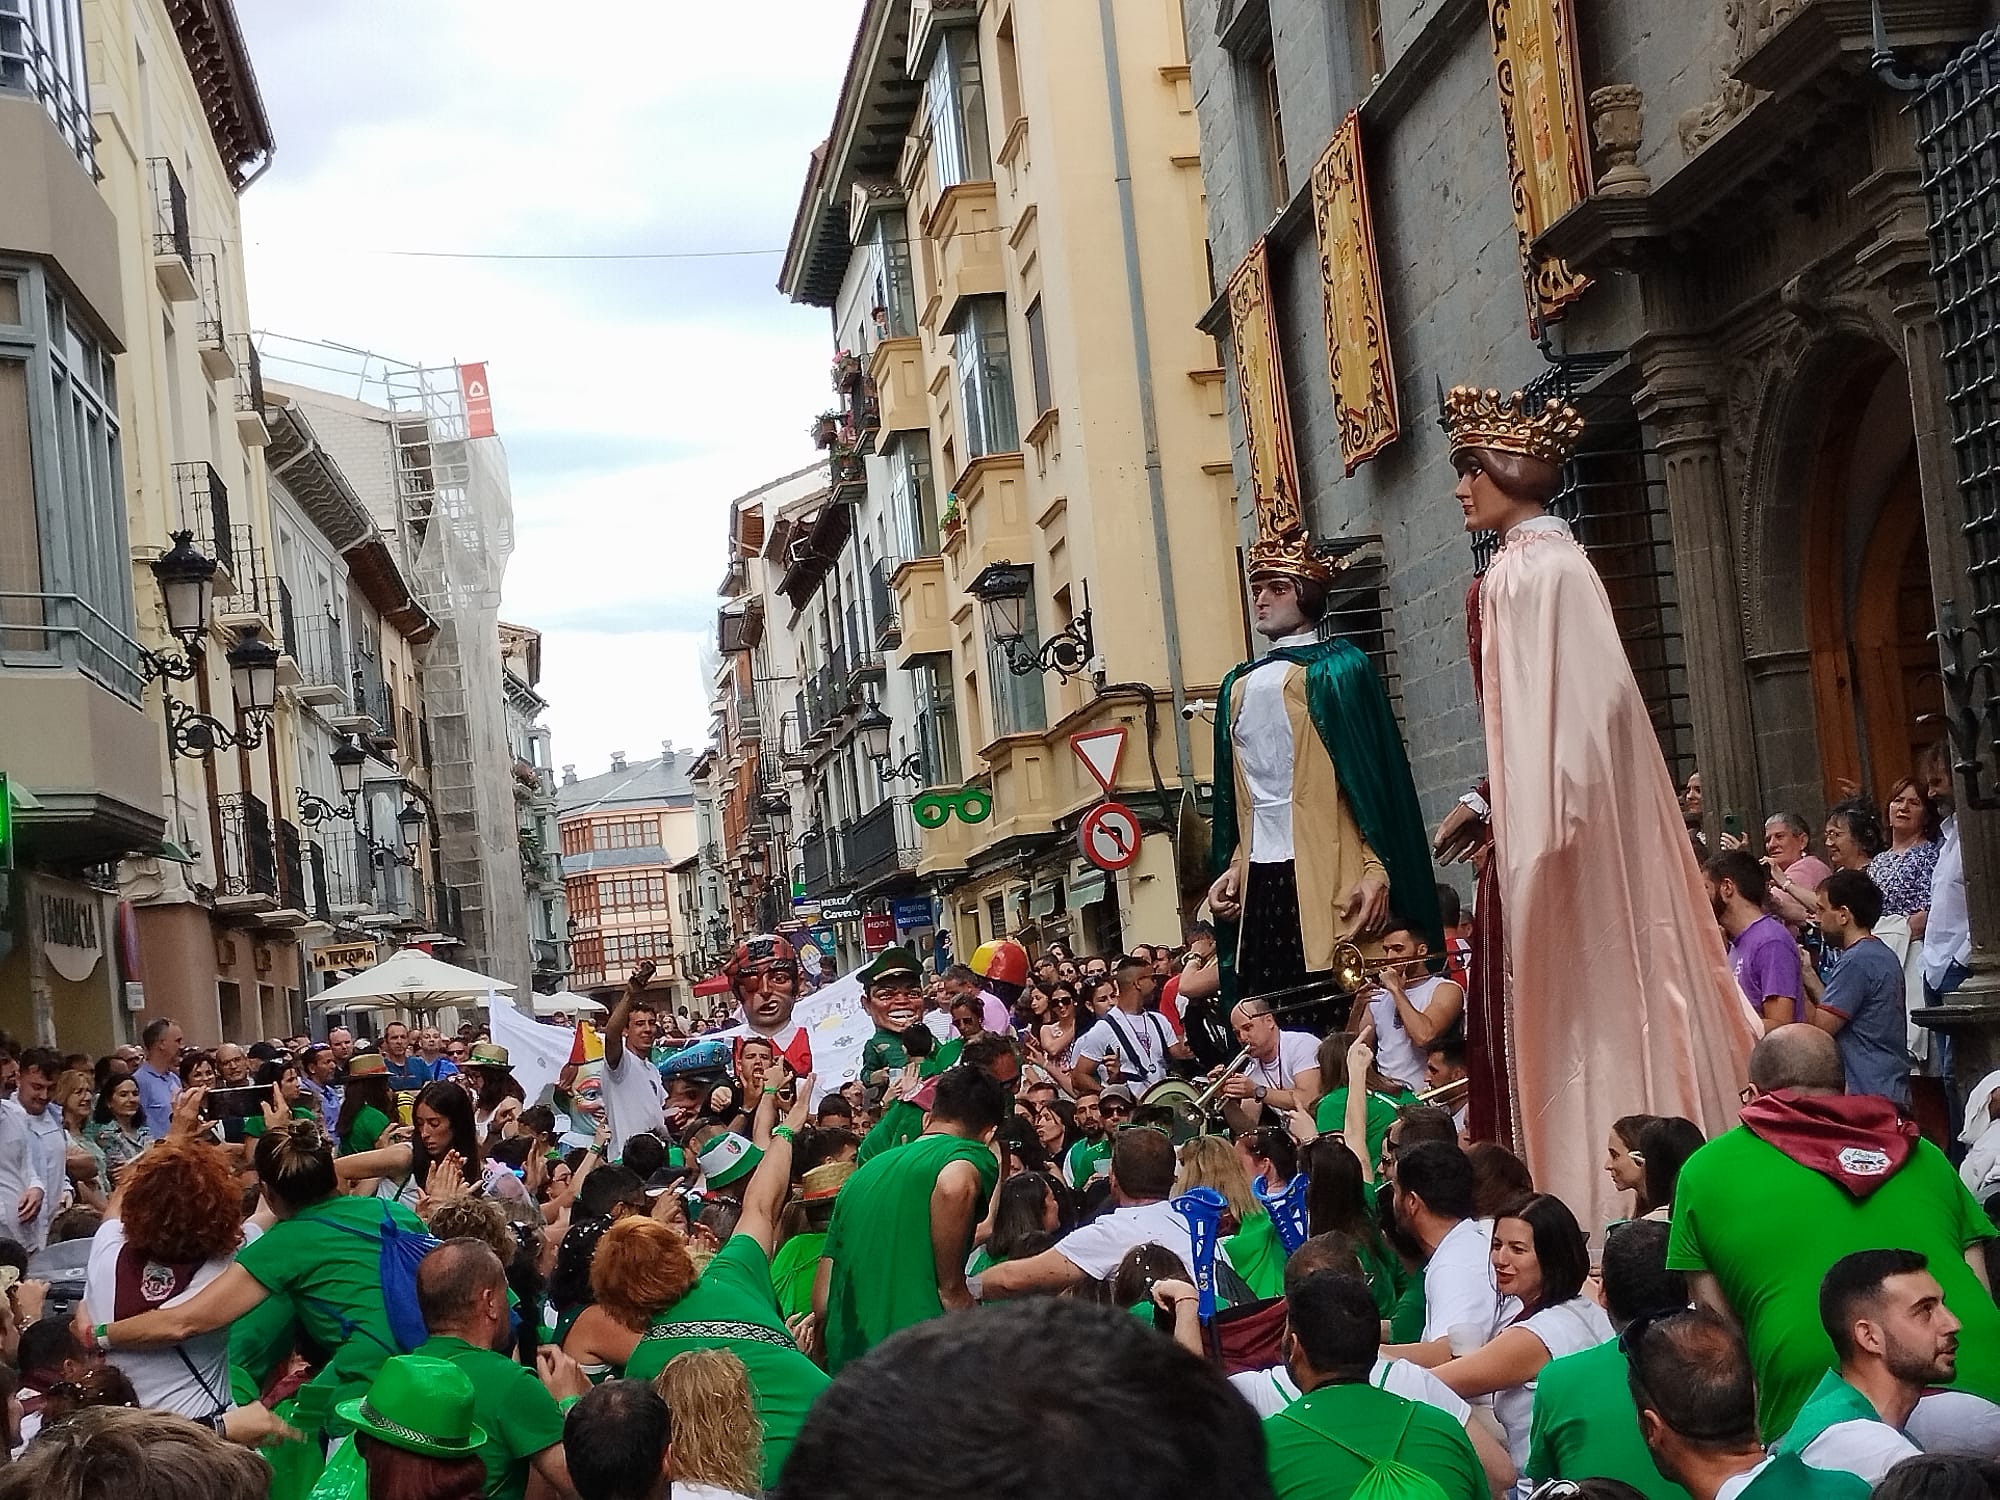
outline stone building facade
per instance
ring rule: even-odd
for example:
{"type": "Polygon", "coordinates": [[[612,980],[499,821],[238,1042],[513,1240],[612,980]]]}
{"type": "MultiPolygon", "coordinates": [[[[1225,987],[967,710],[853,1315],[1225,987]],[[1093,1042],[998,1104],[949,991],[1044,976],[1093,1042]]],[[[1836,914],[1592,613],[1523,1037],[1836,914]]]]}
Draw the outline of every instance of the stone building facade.
{"type": "MultiPolygon", "coordinates": [[[[1437,414],[1439,389],[1457,383],[1544,390],[1578,400],[1591,424],[1569,503],[1611,595],[1671,766],[1703,771],[1710,839],[1729,813],[1752,829],[1770,812],[1797,811],[1813,823],[1850,781],[1879,799],[1946,727],[1935,631],[1943,604],[1966,596],[1966,556],[1911,97],[1877,74],[1867,0],[1696,0],[1669,8],[1634,0],[1555,4],[1545,0],[1184,0],[1218,286],[1262,243],[1305,518],[1318,538],[1380,536],[1405,732],[1428,817],[1437,818],[1484,763],[1464,646],[1464,594],[1477,562],[1462,525],[1437,414]],[[1400,433],[1380,454],[1346,473],[1331,387],[1311,170],[1349,112],[1357,114],[1400,433]],[[1592,130],[1587,191],[1524,234],[1514,212],[1494,37],[1574,17],[1573,89],[1592,130]],[[1559,317],[1531,326],[1523,262],[1557,257],[1590,285],[1559,317]]],[[[1984,0],[1880,0],[1882,22],[1902,73],[1934,72],[1996,19],[1984,0]]],[[[1984,813],[1963,821],[1978,938],[1997,887],[1984,813]]],[[[1250,534],[1253,498],[1242,408],[1232,382],[1230,415],[1241,533],[1250,534]]],[[[1227,341],[1231,314],[1220,296],[1203,325],[1227,341]]]]}

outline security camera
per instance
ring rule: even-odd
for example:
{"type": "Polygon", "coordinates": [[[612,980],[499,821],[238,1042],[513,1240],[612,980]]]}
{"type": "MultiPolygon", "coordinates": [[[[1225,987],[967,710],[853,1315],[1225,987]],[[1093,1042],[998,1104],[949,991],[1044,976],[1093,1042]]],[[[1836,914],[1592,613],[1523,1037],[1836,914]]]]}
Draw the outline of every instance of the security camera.
{"type": "Polygon", "coordinates": [[[1213,712],[1215,705],[1211,700],[1197,700],[1186,700],[1181,709],[1181,714],[1184,720],[1190,721],[1213,712]]]}

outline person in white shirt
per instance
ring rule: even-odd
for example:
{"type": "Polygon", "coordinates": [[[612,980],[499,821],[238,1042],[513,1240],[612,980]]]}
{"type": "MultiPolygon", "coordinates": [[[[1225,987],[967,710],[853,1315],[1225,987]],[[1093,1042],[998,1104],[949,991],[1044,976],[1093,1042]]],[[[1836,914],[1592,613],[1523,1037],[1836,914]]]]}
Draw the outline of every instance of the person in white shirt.
{"type": "MultiPolygon", "coordinates": [[[[1472,1405],[1440,1381],[1434,1373],[1410,1361],[1379,1356],[1370,1374],[1370,1383],[1393,1394],[1434,1407],[1464,1426],[1495,1494],[1514,1484],[1516,1467],[1487,1424],[1474,1420],[1472,1405]]],[[[1352,1278],[1365,1288],[1366,1282],[1351,1239],[1335,1231],[1310,1237],[1285,1260],[1284,1287],[1287,1298],[1308,1278],[1328,1273],[1352,1278]]],[[[1230,1375],[1230,1382],[1262,1418],[1275,1415],[1300,1397],[1300,1389],[1283,1363],[1269,1368],[1230,1375]]],[[[1205,1358],[1198,1318],[1184,1316],[1186,1297],[1194,1288],[1165,1281],[1154,1288],[1155,1301],[1175,1313],[1174,1337],[1192,1352],[1205,1358]]]]}
{"type": "Polygon", "coordinates": [[[1268,1109],[1283,1114],[1295,1109],[1310,1112],[1322,1091],[1317,1039],[1308,1033],[1281,1030],[1265,1001],[1252,999],[1239,1002],[1230,1013],[1231,1025],[1239,1045],[1249,1050],[1243,1066],[1224,1077],[1219,1090],[1225,1119],[1238,1134],[1257,1128],[1268,1109]]]}
{"type": "Polygon", "coordinates": [[[49,1225],[58,1210],[65,1177],[66,1138],[60,1108],[50,1103],[54,1084],[61,1071],[61,1057],[50,1048],[30,1048],[21,1057],[17,1096],[0,1109],[0,1204],[14,1204],[15,1220],[3,1227],[32,1252],[45,1248],[49,1225]]]}
{"type": "Polygon", "coordinates": [[[1491,1254],[1491,1223],[1472,1218],[1473,1168],[1457,1145],[1430,1141],[1412,1145],[1394,1158],[1393,1206],[1397,1222],[1424,1250],[1425,1321],[1420,1342],[1384,1350],[1391,1358],[1406,1358],[1427,1367],[1441,1366],[1460,1350],[1479,1347],[1489,1340],[1498,1320],[1499,1300],[1491,1254]]]}
{"type": "Polygon", "coordinates": [[[1119,1134],[1111,1155],[1109,1177],[1113,1211],[1071,1232],[1048,1250],[1024,1259],[1005,1261],[967,1281],[976,1299],[994,1301],[1037,1293],[1053,1293],[1075,1288],[1090,1279],[1109,1280],[1128,1251],[1142,1244],[1157,1243],[1177,1256],[1183,1265],[1193,1268],[1195,1260],[1188,1224],[1169,1202],[1177,1167],[1174,1145],[1166,1135],[1152,1129],[1130,1129],[1119,1134]]]}
{"type": "Polygon", "coordinates": [[[1536,1376],[1550,1360],[1591,1348],[1615,1336],[1603,1307],[1581,1293],[1590,1273],[1586,1238],[1567,1205],[1552,1195],[1536,1194],[1494,1220],[1490,1254],[1495,1290],[1504,1298],[1494,1338],[1436,1368],[1437,1378],[1467,1400],[1491,1395],[1494,1414],[1506,1436],[1510,1457],[1517,1471],[1523,1470],[1527,1461],[1536,1376]]]}
{"type": "Polygon", "coordinates": [[[621,1144],[635,1134],[659,1128],[663,1124],[666,1099],[665,1085],[651,1055],[657,1017],[654,1004],[644,993],[656,967],[652,960],[643,960],[635,966],[605,1026],[601,1079],[604,1110],[612,1141],[621,1144]]]}
{"type": "Polygon", "coordinates": [[[1790,1429],[1773,1446],[1778,1453],[1796,1453],[1808,1467],[1852,1473],[1874,1486],[1896,1464],[1924,1450],[1905,1432],[1927,1389],[1947,1384],[1955,1377],[1959,1321],[1944,1304],[1942,1290],[1921,1253],[1902,1249],[1878,1249],[1852,1253],[1835,1262],[1821,1281],[1820,1315],[1838,1362],[1803,1404],[1790,1429]]]}
{"type": "Polygon", "coordinates": [[[1424,1087],[1426,1050],[1432,1043],[1454,1032],[1463,1014],[1464,992],[1455,981],[1425,971],[1430,948],[1423,936],[1409,925],[1397,922],[1385,933],[1381,943],[1382,966],[1375,986],[1356,995],[1348,1030],[1359,1032],[1364,1019],[1373,1023],[1376,1042],[1376,1068],[1382,1075],[1417,1093],[1424,1087]]]}
{"type": "Polygon", "coordinates": [[[1115,1005],[1080,1038],[1076,1046],[1077,1064],[1070,1077],[1077,1096],[1097,1093],[1115,1069],[1116,1080],[1125,1082],[1139,1095],[1166,1076],[1168,1059],[1191,1060],[1193,1055],[1186,1043],[1176,1038],[1169,1023],[1155,1011],[1146,1008],[1146,1000],[1157,984],[1149,960],[1127,955],[1117,965],[1118,996],[1115,1005]]]}
{"type": "MultiPolygon", "coordinates": [[[[1934,1004],[1957,989],[1967,976],[1971,944],[1962,848],[1955,814],[1943,819],[1941,844],[1932,873],[1931,894],[1922,940],[1922,976],[1926,1003],[1934,1004]]],[[[1925,754],[1920,771],[1930,795],[1942,813],[1951,814],[1955,803],[1950,767],[1941,747],[1934,746],[1925,754]]]]}

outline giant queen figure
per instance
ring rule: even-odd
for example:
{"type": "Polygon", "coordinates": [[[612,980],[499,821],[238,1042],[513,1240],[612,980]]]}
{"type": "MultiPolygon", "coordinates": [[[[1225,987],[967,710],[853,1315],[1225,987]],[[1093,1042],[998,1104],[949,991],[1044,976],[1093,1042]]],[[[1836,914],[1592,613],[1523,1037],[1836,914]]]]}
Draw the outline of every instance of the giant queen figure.
{"type": "Polygon", "coordinates": [[[1346,639],[1317,639],[1334,574],[1291,511],[1283,530],[1269,530],[1269,512],[1259,509],[1260,538],[1249,551],[1247,568],[1254,627],[1271,645],[1267,655],[1232,668],[1219,687],[1216,714],[1210,908],[1215,917],[1225,1007],[1239,998],[1276,996],[1323,979],[1337,967],[1337,947],[1343,940],[1362,945],[1380,933],[1392,913],[1428,934],[1433,954],[1442,954],[1436,888],[1408,760],[1385,690],[1368,655],[1346,639]]]}
{"type": "Polygon", "coordinates": [[[1546,511],[1584,424],[1577,410],[1555,402],[1530,412],[1522,396],[1458,386],[1445,397],[1444,417],[1466,530],[1497,532],[1500,546],[1467,597],[1469,649],[1487,746],[1488,780],[1456,806],[1437,831],[1436,852],[1446,862],[1482,852],[1467,1006],[1472,1135],[1511,1144],[1524,1153],[1537,1184],[1604,1222],[1615,1215],[1615,1194],[1599,1165],[1610,1124],[1628,1113],[1687,1116],[1711,1136],[1732,1124],[1757,1027],[1732,975],[1669,774],[1600,578],[1563,519],[1546,511]]]}

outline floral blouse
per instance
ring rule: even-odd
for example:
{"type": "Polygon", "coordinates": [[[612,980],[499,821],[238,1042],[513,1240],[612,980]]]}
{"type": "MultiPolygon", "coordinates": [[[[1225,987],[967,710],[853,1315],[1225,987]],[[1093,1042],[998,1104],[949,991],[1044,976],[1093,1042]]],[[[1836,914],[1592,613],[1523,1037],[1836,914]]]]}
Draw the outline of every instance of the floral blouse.
{"type": "Polygon", "coordinates": [[[1924,840],[1899,853],[1893,850],[1886,850],[1871,859],[1867,872],[1883,893],[1885,914],[1906,916],[1927,909],[1930,903],[1932,876],[1941,848],[1939,842],[1924,840]]]}
{"type": "Polygon", "coordinates": [[[151,1142],[150,1130],[143,1122],[137,1123],[135,1131],[127,1132],[116,1120],[107,1122],[91,1121],[85,1128],[85,1136],[102,1154],[107,1170],[114,1169],[137,1157],[151,1142]]]}

